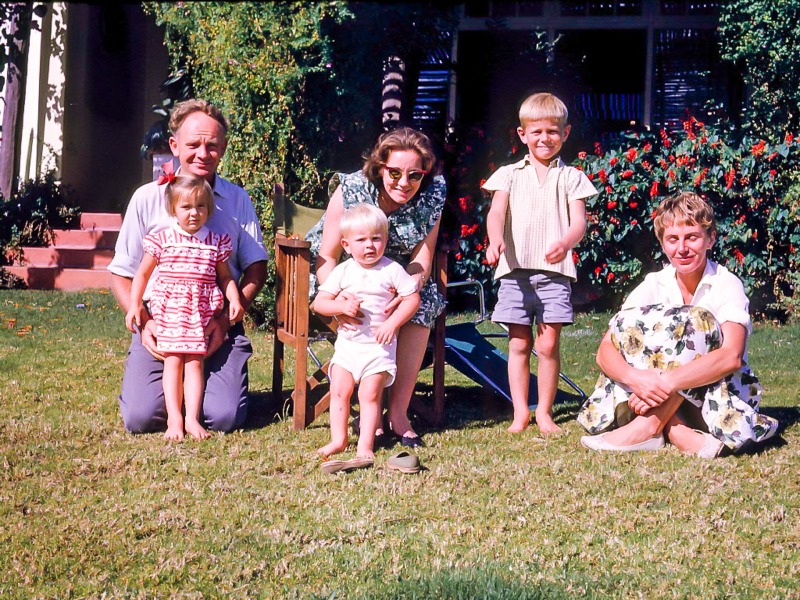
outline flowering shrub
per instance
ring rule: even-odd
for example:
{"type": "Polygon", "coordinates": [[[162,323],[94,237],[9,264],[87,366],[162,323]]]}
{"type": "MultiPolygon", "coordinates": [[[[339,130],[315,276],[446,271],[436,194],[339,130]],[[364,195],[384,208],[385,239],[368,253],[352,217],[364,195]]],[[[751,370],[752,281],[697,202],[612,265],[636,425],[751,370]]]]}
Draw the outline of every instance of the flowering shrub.
{"type": "MultiPolygon", "coordinates": [[[[754,312],[782,317],[800,312],[798,253],[800,246],[800,145],[791,133],[776,145],[748,136],[734,143],[732,130],[710,127],[692,118],[685,122],[682,132],[626,133],[620,147],[606,150],[596,144],[593,152],[580,152],[573,164],[585,172],[600,193],[587,201],[587,234],[575,250],[580,285],[591,284],[597,307],[617,306],[624,295],[648,273],[661,267],[664,258],[652,230],[652,214],[661,199],[681,191],[694,191],[712,203],[718,223],[718,238],[711,256],[743,279],[754,312]]],[[[487,177],[498,166],[514,160],[509,154],[493,161],[498,154],[478,130],[464,144],[465,152],[456,159],[450,170],[452,192],[442,232],[452,245],[450,275],[453,280],[475,277],[491,292],[493,268],[485,263],[487,197],[480,192],[481,178],[487,177]]]]}
{"type": "MultiPolygon", "coordinates": [[[[521,149],[515,129],[510,129],[506,140],[495,140],[479,127],[473,127],[462,139],[447,146],[446,174],[448,181],[448,198],[443,214],[440,240],[449,248],[448,276],[450,281],[476,280],[481,282],[486,293],[488,306],[492,306],[497,287],[493,279],[495,267],[487,264],[485,256],[488,239],[486,220],[492,198],[482,191],[481,187],[490,174],[498,167],[518,159],[514,155],[521,149]]],[[[453,292],[448,296],[452,303],[458,292],[453,292]]],[[[466,290],[469,294],[475,290],[466,290]]]]}
{"type": "Polygon", "coordinates": [[[791,133],[779,144],[768,144],[763,140],[746,137],[736,144],[729,143],[730,133],[707,126],[692,118],[685,122],[683,131],[675,133],[633,134],[626,136],[626,146],[605,152],[597,145],[593,155],[581,152],[574,164],[585,172],[601,193],[587,201],[588,234],[577,248],[579,259],[579,277],[587,278],[616,297],[627,291],[648,272],[660,267],[663,257],[653,233],[651,221],[654,209],[663,198],[681,191],[694,191],[708,200],[714,208],[718,224],[718,238],[711,256],[742,279],[756,311],[775,309],[785,312],[789,310],[786,300],[792,293],[786,274],[796,269],[796,252],[800,245],[800,216],[797,198],[787,195],[796,182],[800,156],[800,148],[791,133]]]}

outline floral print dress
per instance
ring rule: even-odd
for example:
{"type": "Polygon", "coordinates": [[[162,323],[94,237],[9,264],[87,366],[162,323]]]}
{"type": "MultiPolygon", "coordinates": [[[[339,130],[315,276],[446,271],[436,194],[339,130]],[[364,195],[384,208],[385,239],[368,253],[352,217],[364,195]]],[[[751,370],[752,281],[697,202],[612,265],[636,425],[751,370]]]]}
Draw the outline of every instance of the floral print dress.
{"type": "MultiPolygon", "coordinates": [[[[423,241],[439,220],[445,203],[446,185],[443,176],[437,176],[425,190],[421,191],[409,202],[388,215],[389,227],[388,241],[385,256],[407,267],[418,244],[423,241]]],[[[367,203],[378,206],[379,189],[366,179],[362,171],[348,174],[339,173],[334,176],[330,186],[331,192],[340,186],[345,210],[358,203],[367,203]]],[[[434,278],[429,278],[420,292],[421,306],[410,322],[431,328],[446,304],[438,292],[434,278]]],[[[308,233],[305,239],[311,242],[311,254],[316,257],[320,250],[325,219],[325,214],[308,233]]],[[[311,289],[314,294],[316,280],[312,273],[311,289]]]]}
{"type": "MultiPolygon", "coordinates": [[[[707,309],[697,306],[677,306],[658,304],[622,310],[611,319],[609,332],[614,346],[631,366],[642,369],[671,370],[720,347],[722,343],[722,330],[714,315],[707,309]]],[[[758,413],[762,390],[760,383],[745,362],[740,369],[717,383],[679,392],[691,403],[701,410],[702,418],[709,432],[735,452],[750,444],[760,442],[774,436],[779,425],[776,419],[758,413]]],[[[636,416],[627,403],[631,390],[601,374],[594,391],[580,409],[577,420],[589,433],[596,434],[628,423],[636,416]]]]}

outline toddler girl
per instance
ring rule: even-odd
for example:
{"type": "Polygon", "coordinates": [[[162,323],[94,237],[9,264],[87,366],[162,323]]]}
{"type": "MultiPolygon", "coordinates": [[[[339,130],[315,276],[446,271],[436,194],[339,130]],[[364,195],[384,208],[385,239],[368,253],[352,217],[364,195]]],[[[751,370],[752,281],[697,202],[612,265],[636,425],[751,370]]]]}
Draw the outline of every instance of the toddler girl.
{"type": "Polygon", "coordinates": [[[203,363],[207,348],[205,328],[213,317],[218,316],[224,308],[223,289],[229,304],[228,315],[232,323],[241,320],[244,313],[237,288],[226,261],[232,250],[229,235],[213,233],[204,226],[214,209],[213,192],[206,180],[194,175],[176,175],[168,167],[159,182],[166,183],[166,209],[174,219],[172,226],[146,236],[143,241],[144,257],[132,283],[130,308],[126,316],[126,325],[132,331],[143,325],[150,316],[157,322],[157,348],[164,356],[163,386],[167,413],[167,430],[163,438],[170,440],[183,440],[185,432],[197,439],[204,439],[210,435],[200,422],[204,383],[203,363]],[[147,308],[143,304],[143,296],[148,281],[156,266],[160,267],[147,308]],[[185,424],[182,411],[185,402],[185,424]]]}

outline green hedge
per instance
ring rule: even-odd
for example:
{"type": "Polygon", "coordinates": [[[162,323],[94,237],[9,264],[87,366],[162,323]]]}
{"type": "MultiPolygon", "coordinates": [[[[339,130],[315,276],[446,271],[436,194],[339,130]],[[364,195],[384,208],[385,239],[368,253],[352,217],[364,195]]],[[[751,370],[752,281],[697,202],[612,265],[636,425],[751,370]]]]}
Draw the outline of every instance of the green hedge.
{"type": "MultiPolygon", "coordinates": [[[[647,273],[660,267],[664,260],[652,230],[652,214],[659,201],[682,190],[697,192],[714,205],[720,234],[711,256],[743,279],[755,315],[779,318],[796,315],[798,308],[798,250],[800,246],[800,145],[791,133],[774,145],[748,136],[740,142],[728,141],[734,134],[690,119],[681,132],[633,133],[624,136],[623,146],[606,150],[597,145],[592,153],[580,152],[574,165],[584,171],[600,192],[587,202],[588,233],[574,251],[581,284],[591,283],[597,306],[614,306],[647,273]]],[[[453,247],[450,277],[454,280],[472,278],[481,280],[490,291],[492,270],[485,262],[485,216],[490,202],[479,190],[480,181],[465,188],[456,186],[448,207],[453,229],[449,238],[453,247]]],[[[451,175],[469,177],[469,155],[454,166],[451,175]]]]}

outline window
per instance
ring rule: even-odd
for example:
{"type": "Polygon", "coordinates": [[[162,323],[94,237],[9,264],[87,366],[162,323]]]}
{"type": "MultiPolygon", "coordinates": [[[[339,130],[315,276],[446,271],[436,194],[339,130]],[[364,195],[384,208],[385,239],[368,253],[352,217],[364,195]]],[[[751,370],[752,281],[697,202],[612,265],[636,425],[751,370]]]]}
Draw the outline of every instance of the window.
{"type": "Polygon", "coordinates": [[[638,16],[642,15],[642,0],[561,0],[560,5],[560,14],[563,16],[573,17],[592,16],[638,16]]]}

